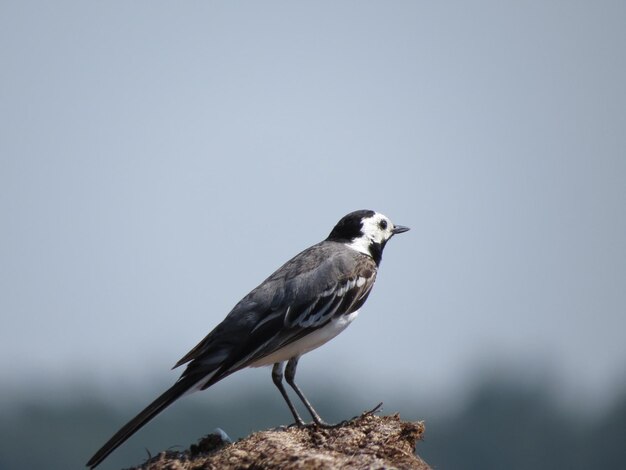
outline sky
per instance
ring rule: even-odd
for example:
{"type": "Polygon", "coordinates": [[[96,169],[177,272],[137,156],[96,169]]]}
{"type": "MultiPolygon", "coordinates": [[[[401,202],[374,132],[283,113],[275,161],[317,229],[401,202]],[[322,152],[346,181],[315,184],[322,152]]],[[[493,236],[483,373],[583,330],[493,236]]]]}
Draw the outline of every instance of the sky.
{"type": "MultiPolygon", "coordinates": [[[[500,372],[550,382],[563,397],[593,406],[626,389],[626,68],[626,4],[617,1],[443,2],[161,2],[3,1],[0,5],[0,342],[1,395],[10,396],[36,384],[38,389],[92,388],[106,394],[121,388],[162,392],[154,383],[173,383],[179,373],[168,369],[216,325],[238,300],[294,254],[326,237],[341,216],[356,209],[374,209],[413,229],[388,244],[373,293],[358,319],[340,337],[300,360],[299,376],[304,384],[351,383],[383,400],[403,389],[424,397],[452,397],[478,377],[500,372]]],[[[270,387],[269,372],[249,372],[245,380],[270,387]]]]}

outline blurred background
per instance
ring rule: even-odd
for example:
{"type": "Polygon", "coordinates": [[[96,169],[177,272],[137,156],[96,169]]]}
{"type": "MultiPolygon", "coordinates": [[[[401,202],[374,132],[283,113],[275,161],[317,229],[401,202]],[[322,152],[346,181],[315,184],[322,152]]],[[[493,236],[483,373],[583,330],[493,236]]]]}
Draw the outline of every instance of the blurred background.
{"type": "MultiPolygon", "coordinates": [[[[619,468],[626,458],[626,95],[626,3],[617,1],[345,2],[111,2],[3,0],[0,7],[0,468],[79,468],[119,427],[179,377],[170,367],[214,327],[241,297],[294,254],[325,237],[339,218],[354,209],[372,208],[413,229],[388,245],[375,289],[358,320],[343,335],[301,360],[298,381],[325,419],[340,421],[384,401],[384,413],[400,412],[406,420],[426,419],[426,439],[416,449],[434,468],[619,468]]],[[[128,467],[168,447],[181,449],[219,426],[233,438],[290,422],[290,415],[265,368],[239,372],[206,392],[183,398],[139,432],[102,465],[103,470],[128,467]]]]}

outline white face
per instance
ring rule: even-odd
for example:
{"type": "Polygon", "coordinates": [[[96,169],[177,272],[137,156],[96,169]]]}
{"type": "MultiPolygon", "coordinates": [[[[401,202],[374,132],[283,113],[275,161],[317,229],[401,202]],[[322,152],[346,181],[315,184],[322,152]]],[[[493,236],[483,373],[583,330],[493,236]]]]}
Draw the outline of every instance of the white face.
{"type": "Polygon", "coordinates": [[[361,230],[363,234],[362,236],[353,240],[348,246],[364,254],[370,255],[370,245],[373,243],[378,243],[382,244],[388,240],[393,234],[394,225],[387,217],[380,213],[376,213],[372,216],[362,220],[362,226],[361,230]]]}
{"type": "Polygon", "coordinates": [[[372,242],[378,243],[382,243],[390,238],[393,234],[394,224],[384,215],[376,212],[372,217],[362,220],[362,231],[365,238],[372,242]]]}

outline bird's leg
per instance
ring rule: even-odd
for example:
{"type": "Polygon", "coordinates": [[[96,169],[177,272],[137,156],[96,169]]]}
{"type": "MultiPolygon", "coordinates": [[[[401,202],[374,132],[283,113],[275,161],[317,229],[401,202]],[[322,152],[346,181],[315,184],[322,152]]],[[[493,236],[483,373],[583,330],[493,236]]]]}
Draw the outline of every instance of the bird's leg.
{"type": "Polygon", "coordinates": [[[295,383],[295,375],[299,357],[294,357],[289,360],[285,372],[285,378],[288,384],[292,387],[307,409],[316,425],[322,427],[333,427],[324,421],[314,409],[303,393],[295,383]]]}
{"type": "Polygon", "coordinates": [[[281,394],[286,402],[295,419],[295,423],[299,426],[303,426],[306,424],[299,415],[295,407],[289,397],[286,391],[282,382],[283,376],[283,362],[278,362],[273,365],[272,371],[272,379],[274,383],[279,390],[281,394]]]}

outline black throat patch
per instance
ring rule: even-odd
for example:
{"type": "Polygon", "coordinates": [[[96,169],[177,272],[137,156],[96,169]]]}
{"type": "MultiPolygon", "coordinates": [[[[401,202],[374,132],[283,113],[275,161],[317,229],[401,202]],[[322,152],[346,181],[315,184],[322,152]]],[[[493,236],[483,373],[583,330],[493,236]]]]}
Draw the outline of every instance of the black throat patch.
{"type": "Polygon", "coordinates": [[[380,262],[381,262],[382,258],[383,249],[385,244],[383,243],[371,242],[369,246],[369,250],[372,257],[376,264],[376,266],[379,266],[380,262]]]}

